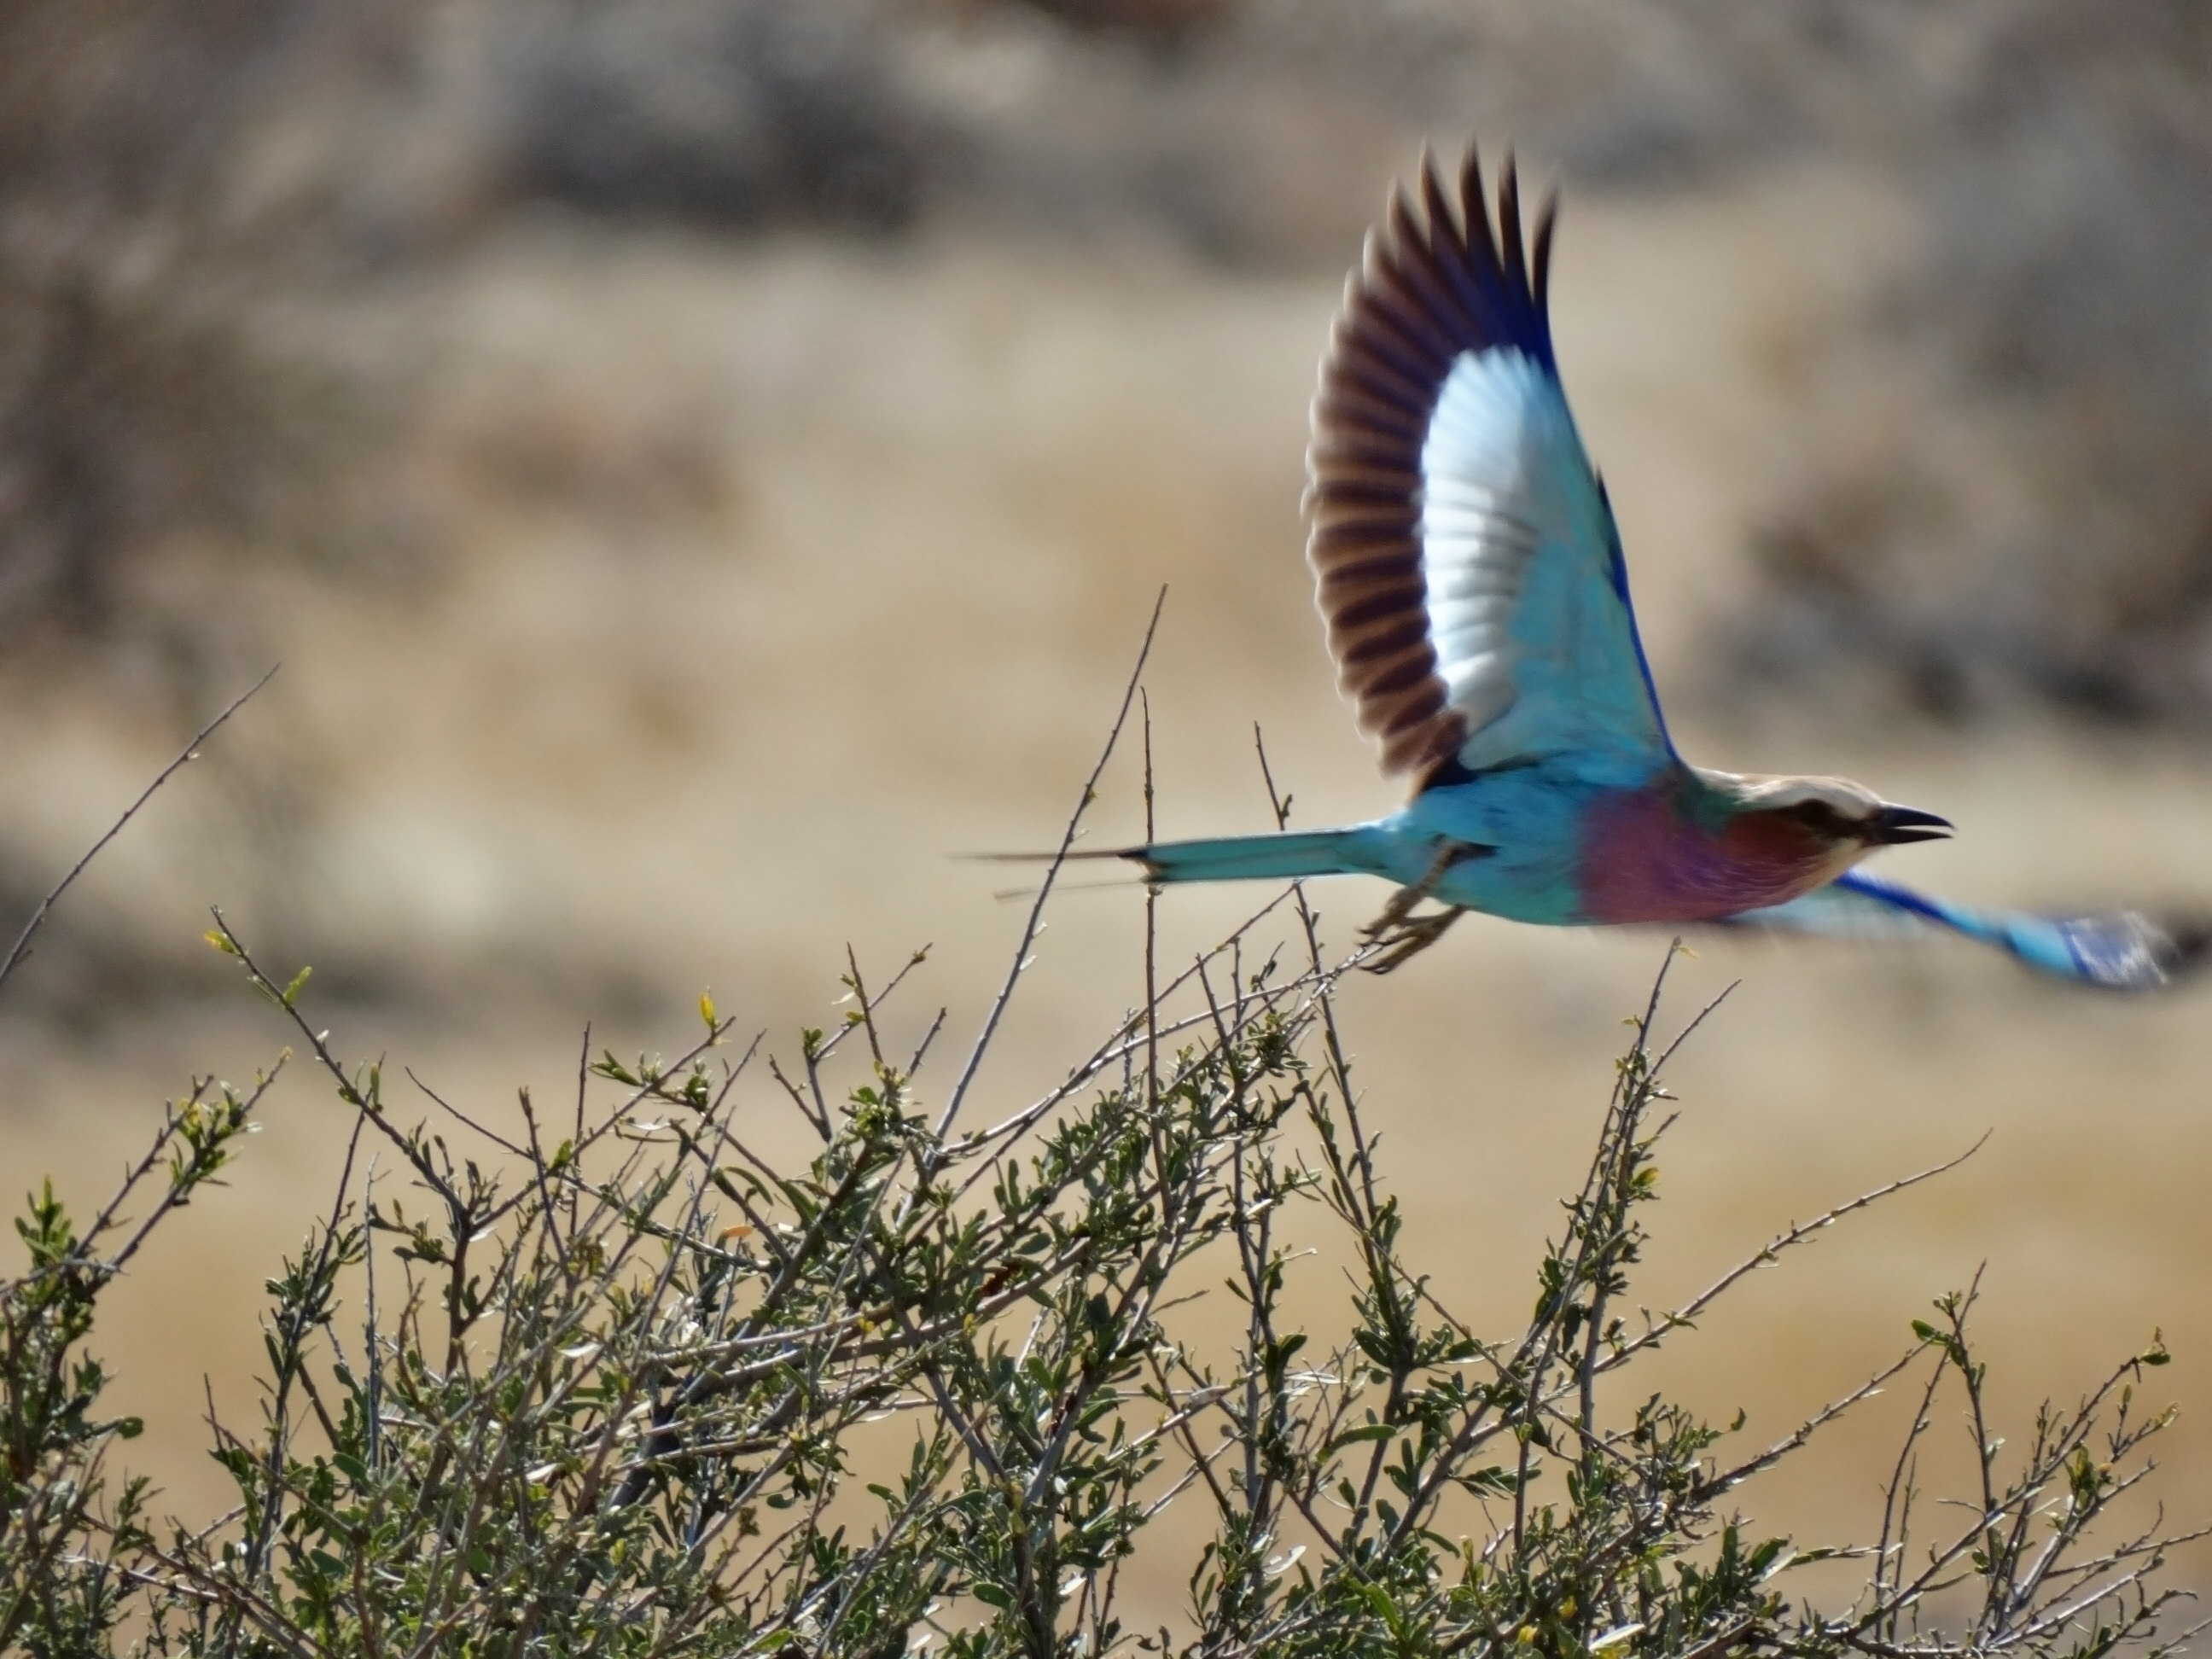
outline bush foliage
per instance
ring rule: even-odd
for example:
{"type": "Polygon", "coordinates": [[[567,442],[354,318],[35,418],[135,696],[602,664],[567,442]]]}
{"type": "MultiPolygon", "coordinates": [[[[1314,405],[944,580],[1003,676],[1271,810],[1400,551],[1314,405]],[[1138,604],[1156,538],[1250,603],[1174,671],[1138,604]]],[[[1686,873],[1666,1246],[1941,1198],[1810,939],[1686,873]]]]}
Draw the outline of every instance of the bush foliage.
{"type": "Polygon", "coordinates": [[[882,1655],[1497,1656],[1501,1659],[2068,1656],[2175,1646],[2155,1574],[2173,1537],[2107,1513],[2147,1473],[2143,1446],[2168,1420],[2136,1401],[2156,1346],[2008,1443],[1986,1419],[1985,1370],[1969,1344],[1971,1290],[1942,1299],[1895,1362],[1778,1443],[1745,1454],[1691,1408],[1617,1380],[1756,1267],[1923,1171],[1783,1234],[1672,1313],[1631,1311],[1667,1113],[1659,979],[1621,1061],[1587,1175],[1538,1261],[1526,1327],[1496,1337],[1455,1316],[1404,1252],[1403,1218],[1358,1108],[1332,997],[1371,947],[1332,961],[1297,888],[1164,984],[1147,947],[1145,1002],[1031,1104],[988,1127],[961,1121],[1042,914],[1049,878],[990,1018],[941,1095],[925,1083],[942,1015],[913,1054],[894,1053],[878,1015],[915,962],[879,988],[851,963],[844,1024],[805,1033],[787,1068],[702,998],[699,1043],[675,1058],[586,1061],[572,1104],[485,1121],[431,1096],[438,1116],[410,1126],[387,1103],[380,1066],[347,1063],[301,1010],[307,975],[281,980],[220,917],[210,937],[270,1003],[355,1119],[330,1212],[269,1284],[261,1419],[213,1430],[238,1502],[214,1521],[155,1522],[145,1485],[110,1468],[137,1424],[99,1414],[106,1374],[90,1352],[100,1298],[170,1216],[222,1170],[276,1069],[245,1089],[196,1082],[106,1207],[80,1227],[47,1188],[17,1222],[29,1262],[0,1289],[0,1648],[39,1655],[882,1655]],[[1760,1532],[1737,1509],[1741,1487],[1896,1376],[1917,1370],[1917,1403],[1867,1545],[1814,1550],[1760,1532]],[[1206,1520],[1171,1621],[1132,1622],[1124,1581],[1170,1504],[1206,1520]],[[1972,1480],[1940,1510],[1917,1490],[1917,1455],[1948,1390],[1973,1434],[1972,1480]],[[758,1080],[805,1123],[811,1154],[778,1164],[740,1135],[734,1109],[758,1080]],[[1331,1325],[1292,1316],[1285,1286],[1315,1250],[1348,1265],[1350,1291],[1331,1325]],[[1838,1555],[1857,1563],[1857,1595],[1820,1606],[1793,1574],[1838,1555]]]}
{"type": "Polygon", "coordinates": [[[88,1352],[98,1299],[167,1215],[220,1171],[264,1090],[195,1085],[108,1207],[80,1230],[46,1190],[17,1224],[31,1261],[4,1288],[5,1524],[0,1524],[0,1637],[28,1653],[181,1653],[1068,1654],[1166,1647],[1188,1654],[1809,1655],[2096,1652],[2159,1636],[2160,1536],[2090,1537],[2164,1420],[2134,1401],[2145,1352],[2072,1409],[2046,1408],[2011,1449],[1983,1422],[1984,1372],[1967,1340],[1968,1294],[1945,1298],[1899,1362],[1778,1445],[1738,1459],[1695,1413],[1656,1395],[1611,1413],[1601,1383],[1689,1324],[1730,1282],[1833,1217],[1786,1234],[1692,1304],[1661,1319],[1624,1314],[1665,1118],[1656,994],[1624,1059],[1587,1178],[1540,1258],[1528,1328],[1492,1340],[1443,1308],[1401,1250],[1401,1219],[1362,1122],[1330,1011],[1339,964],[1245,957],[1240,934],[1168,987],[1029,1108],[986,1129],[958,1129],[959,1085],[933,1114],[918,1083],[927,1057],[885,1051],[877,992],[852,972],[848,1024],[804,1034],[795,1068],[764,1063],[820,1144],[803,1166],[776,1168],[738,1138],[731,1111],[758,1050],[729,1059],[732,1024],[707,1002],[698,1048],[670,1061],[599,1059],[557,1123],[521,1096],[512,1123],[395,1121],[378,1067],[343,1065],[227,927],[214,936],[299,1029],[357,1121],[408,1172],[370,1184],[349,1157],[337,1206],[270,1285],[263,1420],[217,1430],[239,1504],[212,1526],[152,1525],[142,1482],[108,1483],[110,1452],[138,1425],[97,1415],[105,1373],[88,1352]],[[1925,1368],[1917,1441],[1940,1389],[1960,1394],[1984,1455],[1960,1516],[1925,1536],[1902,1456],[1856,1602],[1819,1610],[1790,1594],[1790,1571],[1829,1554],[1760,1534],[1731,1510],[1738,1487],[1893,1375],[1925,1368]],[[1149,1522],[1172,1501],[1210,1515],[1178,1629],[1131,1630],[1116,1591],[1149,1522]],[[1284,1312],[1293,1259],[1333,1229],[1355,1267],[1341,1329],[1300,1328],[1284,1312]],[[1227,1273],[1235,1337],[1211,1353],[1172,1312],[1227,1273]]]}

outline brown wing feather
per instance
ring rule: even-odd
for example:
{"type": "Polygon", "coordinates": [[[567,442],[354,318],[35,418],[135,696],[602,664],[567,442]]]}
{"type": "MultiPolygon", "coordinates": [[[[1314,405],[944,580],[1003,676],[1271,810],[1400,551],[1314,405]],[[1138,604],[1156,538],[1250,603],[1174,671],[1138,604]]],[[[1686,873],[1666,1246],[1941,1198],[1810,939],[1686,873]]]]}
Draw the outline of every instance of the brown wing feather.
{"type": "Polygon", "coordinates": [[[1423,778],[1454,757],[1469,734],[1465,714],[1449,705],[1430,635],[1420,539],[1420,458],[1428,422],[1452,363],[1461,351],[1484,344],[1469,292],[1501,281],[1540,301],[1548,270],[1553,210],[1546,202],[1535,228],[1534,284],[1521,226],[1518,179],[1510,155],[1500,172],[1498,233],[1494,238],[1477,157],[1471,149],[1461,170],[1455,205],[1432,155],[1423,155],[1418,204],[1403,189],[1393,189],[1382,228],[1370,235],[1332,334],[1313,408],[1306,506],[1310,525],[1307,552],[1342,692],[1354,702],[1359,728],[1379,741],[1384,774],[1423,778]]]}

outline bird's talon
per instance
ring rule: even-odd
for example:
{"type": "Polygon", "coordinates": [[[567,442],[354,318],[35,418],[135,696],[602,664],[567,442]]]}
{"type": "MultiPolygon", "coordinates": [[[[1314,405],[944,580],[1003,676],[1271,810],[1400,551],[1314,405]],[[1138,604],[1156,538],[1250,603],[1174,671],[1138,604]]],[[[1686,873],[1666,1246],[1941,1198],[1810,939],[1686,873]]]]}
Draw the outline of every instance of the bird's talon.
{"type": "Polygon", "coordinates": [[[1377,921],[1361,932],[1379,954],[1359,965],[1366,971],[1378,975],[1389,973],[1437,941],[1465,911],[1465,907],[1455,906],[1425,916],[1391,915],[1389,908],[1377,921]]]}

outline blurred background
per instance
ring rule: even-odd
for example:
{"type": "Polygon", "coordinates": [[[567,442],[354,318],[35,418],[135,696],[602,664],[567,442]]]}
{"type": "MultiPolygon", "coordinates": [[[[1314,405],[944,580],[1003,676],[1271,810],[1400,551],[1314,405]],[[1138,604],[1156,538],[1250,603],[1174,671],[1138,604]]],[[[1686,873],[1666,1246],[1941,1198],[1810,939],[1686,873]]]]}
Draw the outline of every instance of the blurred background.
{"type": "MultiPolygon", "coordinates": [[[[199,939],[216,903],[272,967],[314,966],[309,1007],[337,1048],[495,1113],[518,1085],[567,1088],[584,1024],[616,1050],[687,1046],[699,989],[777,1044],[829,1018],[847,941],[876,975],[933,944],[898,1018],[963,1054],[1021,925],[1002,871],[949,855],[1051,843],[1097,751],[1160,584],[1170,592],[1147,681],[1164,835],[1263,828],[1254,724],[1304,823],[1393,807],[1334,692],[1299,551],[1304,406],[1343,274],[1392,177],[1474,134],[1565,189],[1554,319],[1568,388],[1623,521],[1651,658],[1685,750],[1711,765],[1841,773],[1955,819],[1960,836],[1884,864],[1961,897],[2070,905],[2212,895],[2212,11],[2179,0],[18,0],[0,11],[0,900],[23,915],[202,720],[276,660],[283,671],[69,896],[0,1006],[0,1160],[12,1199],[48,1170],[83,1213],[193,1074],[247,1075],[287,1038],[199,939]]],[[[2212,1221],[2206,994],[2121,1003],[2051,988],[1966,950],[1784,951],[1716,942],[1679,970],[1677,1015],[1744,981],[1687,1054],[1644,1299],[1675,1303],[1781,1227],[1992,1136],[1972,1162],[1756,1279],[1653,1377],[1763,1444],[1878,1366],[1930,1299],[1978,1270],[1997,1396],[2021,1434],[2036,1398],[2071,1398],[2162,1326],[2178,1359],[2146,1391],[2185,1406],[2158,1490],[2173,1516],[2212,1517],[2212,1221]]],[[[1469,1316],[1506,1328],[1601,1119],[1623,1016],[1641,1006],[1664,939],[1547,933],[1474,920],[1400,975],[1351,988],[1346,1014],[1419,1258],[1469,1316]]],[[[149,1431],[131,1450],[186,1516],[221,1506],[199,1413],[253,1411],[260,1285],[330,1199],[346,1115],[295,1061],[229,1192],[197,1207],[117,1297],[100,1340],[149,1431]]],[[[1127,887],[1060,901],[978,1115],[1031,1098],[1139,996],[1142,900],[1127,887]]],[[[1745,1500],[1760,1522],[1820,1543],[1871,1532],[1899,1419],[1881,1403],[1745,1500]]],[[[1167,895],[1162,951],[1182,960],[1265,896],[1253,890],[1167,895]]],[[[1096,845],[1142,833],[1139,773],[1126,756],[1107,775],[1096,845]]],[[[1383,896],[1355,883],[1316,890],[1340,943],[1383,896]]],[[[1170,1617],[1180,1575],[1143,1582],[1138,1616],[1170,1617]]],[[[1303,1281],[1318,1319],[1343,1291],[1325,1261],[1303,1281]]]]}

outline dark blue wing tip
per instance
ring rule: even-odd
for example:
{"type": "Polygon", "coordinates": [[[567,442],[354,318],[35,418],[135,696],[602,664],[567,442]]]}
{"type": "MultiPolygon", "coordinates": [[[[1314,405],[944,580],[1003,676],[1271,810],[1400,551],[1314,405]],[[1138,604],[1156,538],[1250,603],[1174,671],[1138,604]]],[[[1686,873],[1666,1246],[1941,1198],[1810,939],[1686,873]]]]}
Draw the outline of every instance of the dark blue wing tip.
{"type": "MultiPolygon", "coordinates": [[[[2133,911],[2117,915],[2048,919],[2047,925],[2057,933],[2070,958],[2073,979],[2092,987],[2128,993],[2163,990],[2191,979],[2212,960],[2212,918],[2193,915],[2151,917],[2133,911]]],[[[2022,955],[2033,963],[2039,954],[2023,950],[2022,955]]]]}
{"type": "Polygon", "coordinates": [[[1932,899],[1866,870],[1852,870],[1837,878],[1834,886],[1881,901],[1900,911],[2004,949],[2024,965],[2076,985],[2127,994],[2172,989],[2212,967],[2212,912],[2179,910],[2154,914],[2130,911],[2074,915],[1975,912],[1932,899]]]}
{"type": "Polygon", "coordinates": [[[1470,142],[1459,170],[1457,225],[1446,204],[1446,188],[1433,156],[1425,156],[1422,169],[1423,204],[1434,233],[1453,234],[1467,258],[1461,271],[1472,278],[1474,307],[1498,343],[1526,351],[1556,377],[1557,371],[1548,316],[1549,269],[1557,205],[1557,191],[1547,190],[1539,205],[1532,236],[1525,235],[1516,161],[1509,149],[1499,168],[1494,222],[1476,145],[1470,142]]]}
{"type": "Polygon", "coordinates": [[[2192,978],[2212,964],[2212,914],[2191,913],[2157,919],[2152,924],[2163,937],[2167,949],[2161,952],[2161,964],[2171,983],[2192,978]]]}

